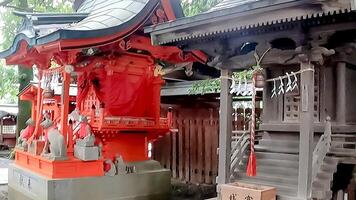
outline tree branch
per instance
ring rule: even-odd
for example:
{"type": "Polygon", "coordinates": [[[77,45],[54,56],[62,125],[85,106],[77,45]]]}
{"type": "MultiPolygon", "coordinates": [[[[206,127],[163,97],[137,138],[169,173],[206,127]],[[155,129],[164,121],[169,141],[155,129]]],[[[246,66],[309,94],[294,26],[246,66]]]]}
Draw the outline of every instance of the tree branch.
{"type": "Polygon", "coordinates": [[[4,7],[8,5],[8,4],[12,2],[12,0],[6,0],[2,2],[0,2],[0,7],[4,7]]]}
{"type": "Polygon", "coordinates": [[[12,8],[16,10],[29,12],[33,12],[34,10],[30,8],[23,8],[11,5],[8,4],[12,3],[13,0],[6,0],[2,2],[0,2],[0,7],[12,8]]]}
{"type": "Polygon", "coordinates": [[[3,7],[12,8],[19,11],[33,12],[33,9],[29,8],[27,8],[27,9],[15,6],[10,5],[7,5],[3,7]]]}

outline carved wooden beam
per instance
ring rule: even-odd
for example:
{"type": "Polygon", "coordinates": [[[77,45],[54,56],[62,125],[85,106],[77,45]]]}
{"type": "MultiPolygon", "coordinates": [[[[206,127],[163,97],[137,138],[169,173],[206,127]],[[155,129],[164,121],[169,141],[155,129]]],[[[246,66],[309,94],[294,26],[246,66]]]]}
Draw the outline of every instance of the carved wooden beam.
{"type": "MultiPolygon", "coordinates": [[[[300,59],[298,55],[303,54],[307,55],[309,60],[312,62],[317,62],[323,65],[324,57],[326,57],[334,54],[336,52],[332,49],[330,50],[324,47],[314,47],[310,49],[303,49],[299,47],[294,50],[289,50],[271,49],[266,55],[262,61],[261,64],[262,67],[267,67],[271,65],[285,65],[298,64],[300,63],[300,59]]],[[[253,55],[255,52],[250,52],[249,54],[243,55],[234,56],[227,59],[218,64],[222,68],[226,69],[241,70],[247,69],[251,67],[257,63],[253,55]]]]}
{"type": "Polygon", "coordinates": [[[309,56],[309,60],[312,62],[316,62],[323,66],[324,63],[324,58],[335,54],[335,50],[331,49],[330,50],[324,47],[322,47],[318,46],[320,47],[315,47],[311,48],[309,56]]]}
{"type": "Polygon", "coordinates": [[[338,62],[342,62],[350,64],[356,66],[356,43],[349,43],[341,47],[337,48],[336,49],[337,54],[333,57],[333,61],[338,62]]]}
{"type": "MultiPolygon", "coordinates": [[[[271,49],[266,55],[264,59],[262,60],[261,65],[262,66],[267,66],[273,64],[286,65],[299,63],[300,62],[296,59],[297,53],[293,50],[285,50],[271,49]]],[[[236,69],[246,69],[251,67],[256,64],[256,61],[253,55],[254,53],[255,52],[251,52],[245,55],[240,55],[232,57],[222,62],[222,64],[221,64],[223,68],[236,69]]]]}

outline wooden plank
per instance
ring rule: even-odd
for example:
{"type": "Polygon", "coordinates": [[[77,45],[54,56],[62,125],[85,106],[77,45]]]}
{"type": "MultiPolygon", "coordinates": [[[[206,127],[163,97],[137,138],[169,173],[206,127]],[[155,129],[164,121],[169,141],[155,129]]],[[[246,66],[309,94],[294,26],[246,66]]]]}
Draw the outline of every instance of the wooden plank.
{"type": "Polygon", "coordinates": [[[167,134],[166,137],[166,141],[165,146],[166,144],[165,148],[166,146],[166,155],[165,160],[166,158],[166,163],[167,167],[166,168],[171,170],[171,160],[172,156],[171,155],[172,149],[171,138],[170,134],[167,134]]]}
{"type": "MultiPolygon", "coordinates": [[[[176,179],[178,177],[177,174],[178,174],[177,171],[178,170],[177,167],[177,151],[178,153],[177,144],[177,132],[173,132],[171,135],[172,145],[172,155],[171,153],[172,157],[172,177],[176,179]]],[[[176,117],[173,121],[173,127],[175,128],[179,127],[177,125],[177,120],[176,117]]]]}
{"type": "Polygon", "coordinates": [[[167,169],[171,169],[171,139],[170,134],[167,134],[165,137],[165,142],[164,146],[165,144],[164,148],[166,153],[165,156],[166,167],[167,169]]]}
{"type": "Polygon", "coordinates": [[[158,146],[159,150],[160,162],[163,167],[166,168],[165,158],[164,143],[163,145],[164,141],[164,137],[159,139],[158,138],[159,148],[158,146]]]}
{"type": "Polygon", "coordinates": [[[211,151],[212,147],[211,134],[211,127],[207,118],[203,123],[204,125],[204,132],[205,150],[204,161],[205,159],[204,165],[204,169],[205,183],[209,184],[213,182],[212,181],[211,176],[210,177],[212,163],[211,162],[211,156],[212,152],[211,151]]]}
{"type": "Polygon", "coordinates": [[[160,140],[158,140],[158,146],[157,151],[158,149],[159,162],[164,166],[163,154],[162,147],[162,141],[160,140]]]}
{"type": "Polygon", "coordinates": [[[150,143],[152,144],[151,153],[151,158],[152,160],[156,160],[156,151],[155,142],[150,143]]]}
{"type": "Polygon", "coordinates": [[[151,158],[149,159],[153,160],[157,160],[154,158],[156,158],[155,151],[155,142],[150,143],[152,144],[151,149],[151,158]]]}
{"type": "Polygon", "coordinates": [[[154,160],[155,160],[161,163],[162,165],[161,155],[160,140],[158,140],[153,143],[154,156],[154,160]]]}
{"type": "Polygon", "coordinates": [[[196,134],[196,119],[191,119],[190,121],[189,119],[190,129],[190,139],[189,144],[190,142],[190,177],[191,183],[197,183],[197,176],[196,172],[197,162],[197,146],[196,141],[197,143],[196,134]]]}
{"type": "Polygon", "coordinates": [[[183,120],[181,119],[179,119],[179,131],[178,136],[179,154],[179,161],[178,165],[179,171],[179,178],[180,180],[184,180],[184,141],[184,127],[183,120]]]}
{"type": "Polygon", "coordinates": [[[198,153],[197,166],[197,181],[200,183],[204,183],[203,174],[203,168],[204,156],[203,131],[203,122],[201,118],[198,118],[197,121],[197,149],[198,153]]]}
{"type": "Polygon", "coordinates": [[[189,120],[185,119],[184,121],[183,119],[184,125],[184,130],[185,128],[184,135],[184,180],[188,182],[190,181],[190,165],[189,160],[190,162],[189,147],[190,143],[189,142],[190,137],[188,136],[190,135],[189,131],[190,129],[189,124],[189,120]]]}
{"type": "Polygon", "coordinates": [[[218,121],[219,120],[215,119],[211,122],[213,122],[212,135],[212,179],[213,183],[216,183],[216,178],[218,174],[218,156],[217,152],[218,146],[219,130],[218,121]]]}

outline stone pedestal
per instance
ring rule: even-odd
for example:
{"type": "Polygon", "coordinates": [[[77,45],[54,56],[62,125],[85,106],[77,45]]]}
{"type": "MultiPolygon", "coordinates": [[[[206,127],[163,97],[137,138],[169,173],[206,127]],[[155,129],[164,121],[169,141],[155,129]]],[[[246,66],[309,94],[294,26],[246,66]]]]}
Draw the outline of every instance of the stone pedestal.
{"type": "Polygon", "coordinates": [[[76,144],[74,147],[74,156],[79,159],[85,161],[91,161],[98,160],[100,156],[100,152],[99,147],[94,145],[95,138],[93,135],[89,135],[82,139],[78,139],[76,140],[76,144]]]}
{"type": "Polygon", "coordinates": [[[74,147],[74,156],[79,159],[85,161],[89,161],[98,160],[99,158],[99,149],[97,146],[89,147],[88,147],[76,145],[74,147]]]}
{"type": "Polygon", "coordinates": [[[9,196],[9,200],[95,200],[146,200],[150,199],[161,200],[165,200],[169,199],[171,183],[170,182],[170,174],[169,170],[164,169],[155,161],[144,161],[146,162],[128,163],[131,166],[135,166],[135,173],[123,174],[112,176],[88,177],[84,178],[62,179],[49,179],[13,164],[9,168],[9,182],[8,186],[9,196]]]}

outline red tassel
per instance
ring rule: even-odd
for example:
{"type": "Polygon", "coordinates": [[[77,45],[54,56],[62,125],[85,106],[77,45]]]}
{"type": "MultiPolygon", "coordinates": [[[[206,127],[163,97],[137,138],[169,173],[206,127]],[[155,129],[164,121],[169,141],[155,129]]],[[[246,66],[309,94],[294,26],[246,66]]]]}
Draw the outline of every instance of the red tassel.
{"type": "Polygon", "coordinates": [[[249,158],[247,168],[247,176],[254,177],[252,176],[256,176],[257,167],[256,164],[257,166],[256,161],[256,157],[254,152],[251,152],[249,158]]]}

